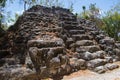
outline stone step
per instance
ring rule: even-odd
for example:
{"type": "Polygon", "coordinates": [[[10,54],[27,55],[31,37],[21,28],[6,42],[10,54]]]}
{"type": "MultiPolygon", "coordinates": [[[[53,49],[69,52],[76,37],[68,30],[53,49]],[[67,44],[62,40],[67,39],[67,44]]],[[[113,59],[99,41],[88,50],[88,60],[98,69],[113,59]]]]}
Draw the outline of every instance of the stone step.
{"type": "Polygon", "coordinates": [[[79,53],[83,53],[87,51],[86,50],[82,48],[78,47],[79,48],[75,48],[75,51],[79,53]]]}
{"type": "Polygon", "coordinates": [[[76,18],[70,17],[72,18],[68,17],[61,17],[58,19],[65,21],[76,21],[76,18]]]}
{"type": "Polygon", "coordinates": [[[63,13],[59,15],[61,15],[61,17],[65,17],[64,18],[66,17],[71,18],[76,18],[75,15],[63,13]]]}
{"type": "Polygon", "coordinates": [[[78,25],[76,29],[77,30],[85,30],[84,27],[82,27],[78,25]]]}
{"type": "Polygon", "coordinates": [[[112,63],[108,63],[103,66],[99,66],[97,67],[92,71],[94,71],[100,74],[105,72],[111,70],[118,68],[119,68],[119,65],[112,63]]]}
{"type": "Polygon", "coordinates": [[[104,64],[104,68],[107,70],[111,70],[115,69],[119,67],[119,65],[113,63],[109,63],[105,65],[104,64]]]}
{"type": "Polygon", "coordinates": [[[81,46],[77,48],[80,49],[78,48],[82,49],[86,50],[84,51],[93,52],[91,53],[98,51],[100,51],[101,50],[99,46],[97,45],[93,45],[91,46],[81,46]]]}
{"type": "Polygon", "coordinates": [[[6,63],[9,65],[13,65],[17,64],[17,60],[16,62],[15,58],[3,58],[1,59],[0,60],[0,66],[2,66],[6,63]]]}
{"type": "Polygon", "coordinates": [[[28,42],[27,46],[30,47],[36,47],[41,48],[52,47],[63,46],[64,44],[63,40],[60,38],[56,38],[58,39],[48,40],[32,40],[28,41],[28,42]]]}
{"type": "Polygon", "coordinates": [[[84,30],[80,30],[76,29],[74,30],[70,30],[69,33],[73,35],[76,34],[85,34],[85,31],[84,30]]]}
{"type": "Polygon", "coordinates": [[[76,68],[78,70],[82,69],[82,70],[86,69],[86,61],[82,59],[72,58],[70,58],[70,64],[72,68],[72,70],[73,68],[75,72],[76,68]]]}
{"type": "Polygon", "coordinates": [[[95,35],[99,35],[99,32],[97,31],[90,31],[90,34],[95,35]]]}
{"type": "Polygon", "coordinates": [[[62,27],[58,27],[54,28],[47,28],[43,30],[42,31],[55,32],[60,32],[62,29],[62,27]]]}
{"type": "Polygon", "coordinates": [[[44,53],[49,54],[53,53],[54,56],[60,54],[65,54],[64,49],[64,47],[52,47],[48,48],[44,48],[38,49],[38,51],[44,53]],[[46,53],[47,52],[49,53],[46,53]]]}
{"type": "Polygon", "coordinates": [[[95,28],[85,27],[84,29],[87,31],[95,31],[97,29],[95,28]]]}
{"type": "Polygon", "coordinates": [[[101,44],[105,44],[109,46],[112,45],[114,45],[115,41],[113,38],[109,37],[105,37],[105,38],[100,40],[99,43],[101,44]]]}
{"type": "Polygon", "coordinates": [[[80,58],[79,56],[80,59],[85,59],[83,60],[89,61],[95,59],[92,54],[93,53],[91,53],[87,51],[88,52],[79,53],[80,58]]]}
{"type": "Polygon", "coordinates": [[[96,44],[91,40],[79,40],[81,41],[76,41],[76,43],[75,43],[77,47],[82,46],[88,46],[96,44]]]}
{"type": "MultiPolygon", "coordinates": [[[[83,59],[87,61],[88,61],[95,59],[99,59],[97,58],[104,59],[105,58],[105,54],[104,51],[98,51],[93,53],[86,51],[88,52],[79,53],[78,58],[83,59]]],[[[108,61],[107,58],[106,60],[108,61]]]]}
{"type": "MultiPolygon", "coordinates": [[[[66,54],[65,49],[64,51],[64,47],[56,47],[46,48],[42,48],[40,49],[36,47],[30,47],[29,49],[29,53],[31,58],[35,58],[39,57],[39,60],[46,60],[44,59],[48,60],[53,59],[51,58],[58,57],[59,58],[66,54]]],[[[49,64],[49,63],[48,62],[48,64],[49,64]]]]}
{"type": "Polygon", "coordinates": [[[76,25],[79,24],[75,21],[64,21],[64,24],[76,25]]]}
{"type": "Polygon", "coordinates": [[[89,40],[93,39],[90,35],[82,34],[81,35],[79,34],[77,35],[72,35],[72,39],[73,37],[74,41],[85,40],[89,40]]]}
{"type": "Polygon", "coordinates": [[[95,60],[91,60],[87,62],[87,68],[91,70],[92,68],[92,70],[96,67],[101,66],[106,64],[108,62],[104,59],[93,59],[95,60]]]}
{"type": "Polygon", "coordinates": [[[77,25],[65,24],[62,25],[64,29],[70,30],[73,29],[77,29],[77,25]]]}
{"type": "Polygon", "coordinates": [[[102,50],[98,51],[97,51],[93,53],[92,54],[92,55],[94,59],[99,58],[105,58],[106,52],[102,50]]]}
{"type": "Polygon", "coordinates": [[[98,43],[101,39],[104,39],[105,35],[101,34],[97,35],[94,35],[95,38],[98,43]]]}

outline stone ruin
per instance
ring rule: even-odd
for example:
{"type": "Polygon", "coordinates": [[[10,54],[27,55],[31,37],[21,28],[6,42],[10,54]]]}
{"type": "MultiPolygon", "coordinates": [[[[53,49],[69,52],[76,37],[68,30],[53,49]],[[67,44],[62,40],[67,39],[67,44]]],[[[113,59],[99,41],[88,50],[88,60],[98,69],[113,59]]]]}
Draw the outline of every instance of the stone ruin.
{"type": "Polygon", "coordinates": [[[109,70],[112,70],[117,68],[120,67],[112,62],[120,61],[120,43],[116,41],[112,38],[110,37],[104,32],[97,27],[92,21],[83,19],[79,19],[72,13],[67,9],[62,8],[58,7],[50,7],[52,8],[36,5],[24,12],[23,15],[19,17],[19,18],[14,25],[10,27],[6,33],[1,37],[0,38],[0,78],[3,80],[38,80],[47,78],[51,78],[55,80],[61,80],[63,76],[77,71],[80,70],[88,69],[94,71],[98,73],[103,73],[109,70]]]}

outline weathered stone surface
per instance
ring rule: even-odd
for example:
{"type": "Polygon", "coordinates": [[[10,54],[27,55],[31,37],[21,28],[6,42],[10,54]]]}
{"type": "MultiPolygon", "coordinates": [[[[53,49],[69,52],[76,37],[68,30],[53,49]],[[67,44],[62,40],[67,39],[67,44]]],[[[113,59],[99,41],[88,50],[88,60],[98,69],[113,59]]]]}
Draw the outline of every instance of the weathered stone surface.
{"type": "Polygon", "coordinates": [[[75,42],[74,41],[72,38],[67,38],[66,43],[65,44],[67,48],[70,48],[70,45],[75,42]]]}
{"type": "Polygon", "coordinates": [[[79,68],[83,70],[87,68],[86,65],[86,61],[82,59],[78,59],[77,64],[78,62],[79,66],[78,64],[79,68]]]}
{"type": "Polygon", "coordinates": [[[74,71],[82,69],[83,70],[87,68],[86,65],[86,61],[82,59],[72,58],[70,60],[70,64],[73,70],[71,71],[74,71]]]}
{"type": "Polygon", "coordinates": [[[99,42],[101,40],[106,36],[102,34],[97,34],[99,35],[96,35],[95,39],[99,42]]]}
{"type": "Polygon", "coordinates": [[[98,51],[93,53],[92,54],[92,55],[94,59],[97,58],[104,58],[106,53],[107,52],[102,51],[98,51]]]}
{"type": "Polygon", "coordinates": [[[118,48],[114,49],[113,52],[116,54],[114,55],[120,56],[120,49],[116,49],[118,48]]]}
{"type": "Polygon", "coordinates": [[[98,73],[100,73],[98,74],[105,73],[107,71],[115,69],[119,67],[117,64],[113,64],[110,63],[106,64],[102,66],[97,67],[93,70],[98,73]]]}
{"type": "Polygon", "coordinates": [[[20,65],[13,65],[15,66],[12,65],[8,67],[4,67],[0,68],[0,76],[1,80],[21,80],[22,77],[27,76],[33,74],[35,74],[35,71],[33,70],[31,70],[25,67],[23,67],[20,65]]]}
{"type": "Polygon", "coordinates": [[[80,58],[81,58],[88,61],[93,59],[92,53],[88,52],[84,52],[86,53],[82,53],[80,54],[80,58]]]}
{"type": "Polygon", "coordinates": [[[104,67],[105,66],[101,66],[97,67],[93,70],[96,72],[100,74],[103,73],[107,72],[106,71],[104,67]]]}
{"type": "Polygon", "coordinates": [[[113,38],[107,37],[101,40],[100,41],[101,44],[112,45],[114,45],[115,42],[113,38]]]}
{"type": "Polygon", "coordinates": [[[15,58],[3,58],[0,60],[3,64],[4,61],[4,64],[10,65],[14,65],[17,64],[17,60],[16,62],[15,58]]]}
{"type": "Polygon", "coordinates": [[[77,41],[76,43],[76,47],[83,46],[87,46],[94,45],[94,42],[90,40],[80,40],[82,41],[77,41]]]}
{"type": "Polygon", "coordinates": [[[32,61],[36,70],[39,74],[40,75],[46,76],[44,75],[46,75],[46,71],[47,69],[47,74],[50,78],[51,75],[53,75],[57,74],[58,71],[61,66],[68,63],[68,61],[69,61],[67,57],[63,55],[65,54],[63,50],[65,50],[61,47],[57,47],[49,48],[45,48],[39,49],[35,47],[31,47],[29,50],[29,53],[32,61]],[[42,71],[40,71],[44,68],[45,68],[45,72],[44,70],[42,71]]]}
{"type": "Polygon", "coordinates": [[[74,50],[79,53],[83,53],[87,51],[86,50],[82,48],[78,47],[74,50]]]}
{"type": "Polygon", "coordinates": [[[80,46],[80,48],[84,49],[89,52],[95,52],[100,50],[100,47],[96,45],[91,45],[93,46],[80,46]]]}
{"type": "Polygon", "coordinates": [[[41,48],[48,47],[52,47],[63,46],[64,44],[62,39],[59,38],[54,40],[52,38],[51,41],[47,40],[32,40],[28,41],[28,47],[36,47],[41,48]]]}
{"type": "Polygon", "coordinates": [[[115,46],[119,49],[120,49],[120,42],[116,43],[115,42],[115,46]]]}
{"type": "Polygon", "coordinates": [[[92,37],[88,35],[83,34],[81,35],[77,34],[79,35],[72,35],[72,36],[75,41],[87,39],[86,40],[92,39],[92,37]]]}
{"type": "Polygon", "coordinates": [[[111,57],[105,57],[105,58],[108,63],[112,63],[113,62],[113,58],[111,57]]]}
{"type": "Polygon", "coordinates": [[[119,65],[115,64],[107,64],[103,67],[107,70],[111,70],[115,69],[119,67],[119,65]]]}
{"type": "Polygon", "coordinates": [[[95,59],[93,60],[88,61],[87,66],[89,69],[92,69],[99,66],[104,65],[108,62],[104,59],[95,59]]]}
{"type": "Polygon", "coordinates": [[[75,34],[85,34],[85,31],[83,30],[70,30],[69,33],[74,35],[75,34]]]}

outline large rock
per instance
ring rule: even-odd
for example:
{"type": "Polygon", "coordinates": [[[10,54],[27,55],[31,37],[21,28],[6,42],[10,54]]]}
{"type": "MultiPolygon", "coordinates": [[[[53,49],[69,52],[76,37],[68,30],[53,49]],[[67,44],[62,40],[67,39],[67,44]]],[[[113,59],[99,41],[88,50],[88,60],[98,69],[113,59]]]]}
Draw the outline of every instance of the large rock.
{"type": "Polygon", "coordinates": [[[32,61],[37,72],[40,76],[43,75],[45,77],[49,77],[53,75],[59,74],[61,73],[57,73],[61,66],[67,64],[68,64],[69,60],[68,60],[67,56],[65,56],[64,48],[60,47],[45,48],[38,49],[37,47],[32,47],[29,49],[29,53],[32,61]]]}
{"type": "Polygon", "coordinates": [[[99,66],[94,69],[95,72],[100,73],[98,74],[105,73],[107,71],[115,69],[119,67],[119,65],[115,64],[108,63],[108,64],[103,65],[105,66],[99,66]]]}
{"type": "Polygon", "coordinates": [[[82,70],[86,69],[86,61],[82,59],[72,58],[70,60],[70,64],[73,70],[71,71],[76,71],[82,69],[82,70]]]}
{"type": "Polygon", "coordinates": [[[83,52],[85,53],[80,53],[80,58],[81,58],[88,61],[94,59],[92,55],[92,53],[88,52],[83,52]]]}
{"type": "Polygon", "coordinates": [[[113,38],[107,37],[103,38],[105,39],[100,40],[101,45],[102,44],[106,44],[108,46],[114,45],[115,42],[113,38]]]}
{"type": "Polygon", "coordinates": [[[120,57],[120,49],[117,49],[117,48],[112,51],[114,52],[116,56],[120,57]]]}
{"type": "Polygon", "coordinates": [[[106,68],[105,70],[104,66],[99,66],[95,68],[94,71],[100,74],[103,73],[107,72],[106,71],[106,68]]]}
{"type": "Polygon", "coordinates": [[[92,55],[94,59],[97,58],[105,58],[105,56],[106,52],[104,51],[98,51],[93,53],[92,54],[92,55]]]}
{"type": "Polygon", "coordinates": [[[103,65],[104,65],[108,62],[104,59],[96,59],[88,61],[87,65],[88,69],[94,69],[96,67],[103,65]]]}

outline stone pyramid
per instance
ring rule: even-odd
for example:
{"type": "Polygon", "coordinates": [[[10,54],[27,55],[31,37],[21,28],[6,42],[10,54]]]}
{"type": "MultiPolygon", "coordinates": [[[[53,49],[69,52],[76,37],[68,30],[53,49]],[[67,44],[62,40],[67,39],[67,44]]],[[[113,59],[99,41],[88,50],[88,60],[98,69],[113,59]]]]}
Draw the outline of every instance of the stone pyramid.
{"type": "Polygon", "coordinates": [[[78,19],[77,16],[72,13],[67,9],[62,8],[58,7],[46,7],[38,5],[36,5],[24,12],[22,16],[19,17],[19,18],[14,25],[10,27],[4,36],[5,37],[0,37],[0,42],[1,40],[0,47],[0,64],[1,62],[0,69],[0,77],[4,80],[33,80],[37,79],[48,78],[49,77],[54,79],[55,80],[60,80],[63,76],[82,69],[88,69],[99,73],[103,73],[109,70],[112,70],[119,67],[119,66],[113,63],[120,60],[120,43],[115,41],[114,39],[110,37],[103,31],[98,28],[92,21],[83,19],[78,19]]]}

